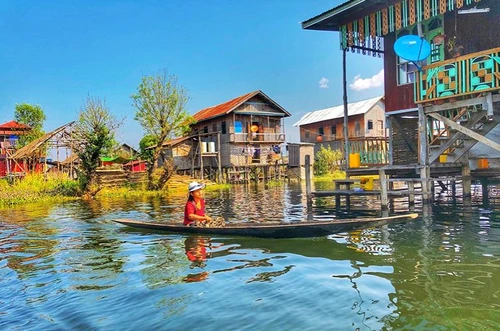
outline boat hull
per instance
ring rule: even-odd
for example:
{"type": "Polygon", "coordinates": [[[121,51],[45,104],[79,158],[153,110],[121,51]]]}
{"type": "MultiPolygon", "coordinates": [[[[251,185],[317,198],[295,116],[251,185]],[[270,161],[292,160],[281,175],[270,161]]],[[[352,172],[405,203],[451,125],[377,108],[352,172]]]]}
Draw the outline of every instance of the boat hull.
{"type": "Polygon", "coordinates": [[[215,235],[240,236],[247,236],[267,238],[287,238],[310,237],[316,237],[363,228],[383,225],[391,221],[414,218],[418,216],[417,214],[406,214],[387,217],[375,218],[366,218],[316,222],[304,222],[284,224],[247,223],[229,224],[224,227],[195,227],[185,226],[180,223],[171,223],[149,222],[126,219],[116,219],[115,222],[131,227],[159,231],[163,231],[175,233],[215,235]]]}

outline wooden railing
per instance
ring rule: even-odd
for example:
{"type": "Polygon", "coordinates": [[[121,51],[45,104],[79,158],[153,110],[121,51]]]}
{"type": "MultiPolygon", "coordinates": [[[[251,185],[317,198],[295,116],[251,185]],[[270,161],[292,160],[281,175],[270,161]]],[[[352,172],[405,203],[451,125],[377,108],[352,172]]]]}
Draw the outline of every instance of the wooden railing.
{"type": "MultiPolygon", "coordinates": [[[[358,138],[350,137],[348,140],[349,150],[349,154],[355,153],[359,153],[360,157],[360,162],[362,166],[369,166],[389,164],[388,147],[388,138],[378,138],[372,137],[358,138]]],[[[333,150],[337,149],[341,151],[344,156],[345,147],[343,138],[330,142],[326,142],[322,145],[330,145],[333,150]]]]}
{"type": "Polygon", "coordinates": [[[275,143],[280,143],[285,142],[285,134],[281,133],[249,133],[251,134],[245,133],[230,133],[230,142],[252,142],[275,143]]]}
{"type": "Polygon", "coordinates": [[[436,63],[423,67],[421,71],[417,72],[414,86],[415,103],[421,103],[459,96],[488,91],[500,90],[500,47],[488,50],[479,52],[436,63]]]}

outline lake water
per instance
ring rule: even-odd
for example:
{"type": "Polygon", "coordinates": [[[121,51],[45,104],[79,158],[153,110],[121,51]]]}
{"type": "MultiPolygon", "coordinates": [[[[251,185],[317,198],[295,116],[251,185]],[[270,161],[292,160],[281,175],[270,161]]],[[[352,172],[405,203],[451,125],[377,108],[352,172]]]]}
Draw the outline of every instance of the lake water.
{"type": "MultiPolygon", "coordinates": [[[[462,200],[442,196],[431,206],[424,208],[417,203],[413,210],[421,215],[415,220],[394,222],[385,226],[309,239],[263,239],[236,237],[204,237],[147,232],[128,228],[110,221],[115,218],[130,218],[146,220],[162,220],[181,219],[185,196],[144,199],[126,199],[23,206],[0,211],[0,330],[363,330],[498,330],[500,323],[500,202],[493,191],[487,206],[478,198],[465,205],[462,200]]],[[[381,216],[376,199],[354,199],[351,212],[336,211],[333,197],[314,200],[312,214],[308,212],[303,186],[285,183],[280,186],[236,186],[224,192],[207,192],[207,205],[210,215],[223,215],[231,221],[297,221],[309,218],[315,220],[356,216],[381,216]]],[[[392,213],[409,210],[403,200],[394,204],[392,213]]]]}

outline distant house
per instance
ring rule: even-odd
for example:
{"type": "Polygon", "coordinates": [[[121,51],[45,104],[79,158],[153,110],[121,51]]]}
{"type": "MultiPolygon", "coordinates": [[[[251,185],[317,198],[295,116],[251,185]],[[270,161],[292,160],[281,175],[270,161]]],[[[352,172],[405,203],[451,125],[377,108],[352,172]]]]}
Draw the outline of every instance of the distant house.
{"type": "Polygon", "coordinates": [[[9,146],[14,146],[20,136],[31,130],[31,128],[25,124],[19,123],[15,121],[11,121],[0,125],[0,142],[5,142],[9,143],[9,146]]]}
{"type": "Polygon", "coordinates": [[[4,123],[0,125],[0,177],[4,177],[11,171],[16,171],[16,164],[12,161],[7,161],[7,157],[14,152],[17,142],[20,136],[31,130],[30,126],[14,121],[9,121],[11,122],[4,123]]]}
{"type": "Polygon", "coordinates": [[[132,158],[138,155],[139,153],[139,152],[129,145],[125,143],[124,143],[120,146],[120,150],[128,154],[132,158]]]}
{"type": "MultiPolygon", "coordinates": [[[[364,165],[371,164],[386,163],[387,140],[385,130],[385,108],[383,95],[377,97],[348,104],[348,134],[349,148],[351,153],[361,153],[361,160],[364,165]],[[379,151],[383,154],[378,153],[374,160],[371,154],[375,151],[379,151]]],[[[344,151],[344,105],[339,105],[333,107],[309,112],[293,125],[299,127],[300,135],[300,141],[303,143],[315,143],[315,151],[319,150],[321,146],[329,146],[333,149],[344,151]]]]}
{"type": "Polygon", "coordinates": [[[172,140],[164,144],[168,156],[172,157],[178,170],[196,169],[207,165],[225,168],[252,165],[259,165],[266,164],[280,156],[281,146],[285,141],[284,126],[284,118],[291,116],[284,108],[261,91],[257,90],[227,101],[221,104],[203,109],[193,115],[196,122],[191,128],[190,135],[172,140]]]}
{"type": "MultiPolygon", "coordinates": [[[[344,138],[344,105],[339,105],[333,107],[309,112],[293,125],[300,128],[300,142],[313,143],[335,141],[344,138]]],[[[385,119],[384,98],[380,96],[373,98],[348,104],[348,138],[381,137],[385,137],[384,122],[385,119]]]]}

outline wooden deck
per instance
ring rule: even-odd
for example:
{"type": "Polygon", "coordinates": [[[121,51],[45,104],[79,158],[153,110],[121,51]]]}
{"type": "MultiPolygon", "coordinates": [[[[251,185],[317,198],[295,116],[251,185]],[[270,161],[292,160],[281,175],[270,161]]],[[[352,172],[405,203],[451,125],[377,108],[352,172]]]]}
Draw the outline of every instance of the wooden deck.
{"type": "Polygon", "coordinates": [[[387,208],[390,198],[401,197],[408,197],[408,204],[414,204],[416,196],[421,196],[424,203],[433,200],[436,188],[441,188],[441,193],[451,189],[452,196],[455,196],[457,184],[462,186],[462,194],[464,198],[469,199],[471,194],[471,183],[481,184],[483,188],[483,199],[488,197],[487,185],[500,183],[500,168],[476,169],[472,170],[468,167],[452,164],[436,164],[429,167],[430,175],[421,176],[422,166],[413,164],[409,165],[388,165],[377,167],[348,169],[347,176],[379,176],[379,182],[380,190],[370,190],[350,189],[359,179],[349,179],[335,181],[335,190],[309,192],[314,197],[335,197],[336,207],[341,208],[341,198],[345,197],[345,208],[350,209],[350,197],[376,196],[380,200],[382,208],[387,208]],[[403,183],[403,188],[395,189],[396,183],[403,183]]]}

